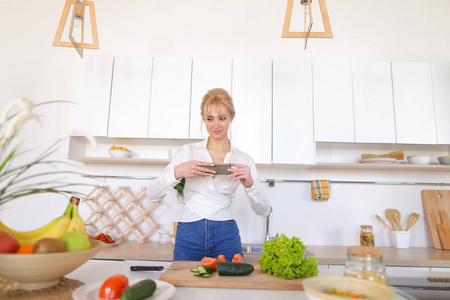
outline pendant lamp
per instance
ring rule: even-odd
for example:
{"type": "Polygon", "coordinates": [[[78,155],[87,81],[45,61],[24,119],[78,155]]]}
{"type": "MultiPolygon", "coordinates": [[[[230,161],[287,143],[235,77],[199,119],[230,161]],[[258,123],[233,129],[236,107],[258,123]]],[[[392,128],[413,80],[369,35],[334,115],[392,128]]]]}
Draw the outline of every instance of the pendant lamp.
{"type": "Polygon", "coordinates": [[[288,0],[282,35],[282,38],[305,38],[305,49],[306,49],[308,38],[332,38],[333,36],[325,0],[314,0],[319,3],[320,10],[324,29],[326,31],[318,32],[312,31],[313,23],[313,9],[311,3],[313,0],[299,0],[301,5],[304,9],[304,31],[294,32],[290,31],[291,21],[294,4],[294,0],[288,0]]]}
{"type": "Polygon", "coordinates": [[[94,2],[85,0],[66,0],[64,8],[52,46],[71,47],[75,48],[81,57],[83,59],[83,49],[99,49],[98,36],[94,2]],[[85,26],[87,22],[85,12],[88,7],[92,38],[93,42],[91,43],[85,43],[84,37],[85,26]],[[72,7],[72,15],[70,23],[70,27],[68,36],[70,41],[60,41],[68,18],[69,12],[72,7]],[[78,35],[74,33],[75,31],[78,35]]]}

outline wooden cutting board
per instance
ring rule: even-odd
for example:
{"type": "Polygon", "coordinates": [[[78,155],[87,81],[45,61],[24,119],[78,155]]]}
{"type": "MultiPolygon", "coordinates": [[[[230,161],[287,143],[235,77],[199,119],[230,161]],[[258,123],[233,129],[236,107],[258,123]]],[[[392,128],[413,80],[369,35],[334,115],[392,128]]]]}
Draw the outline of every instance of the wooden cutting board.
{"type": "Polygon", "coordinates": [[[302,279],[297,279],[289,280],[276,277],[262,272],[262,270],[258,263],[253,263],[255,271],[251,274],[246,276],[219,276],[217,272],[214,272],[210,278],[203,278],[195,275],[190,271],[201,263],[200,262],[194,261],[175,261],[171,266],[171,268],[179,268],[179,270],[167,270],[160,278],[160,280],[168,282],[176,286],[189,287],[225,288],[259,289],[284,290],[303,290],[302,279]]]}
{"type": "Polygon", "coordinates": [[[437,227],[441,243],[443,249],[448,250],[450,250],[450,223],[448,215],[446,211],[440,209],[439,213],[442,221],[442,224],[438,224],[437,227]]]}
{"type": "Polygon", "coordinates": [[[425,216],[428,224],[434,247],[437,249],[442,249],[442,245],[440,239],[437,227],[438,224],[443,224],[439,213],[439,209],[440,210],[446,211],[448,215],[450,211],[450,190],[422,190],[421,194],[425,212],[425,216]]]}

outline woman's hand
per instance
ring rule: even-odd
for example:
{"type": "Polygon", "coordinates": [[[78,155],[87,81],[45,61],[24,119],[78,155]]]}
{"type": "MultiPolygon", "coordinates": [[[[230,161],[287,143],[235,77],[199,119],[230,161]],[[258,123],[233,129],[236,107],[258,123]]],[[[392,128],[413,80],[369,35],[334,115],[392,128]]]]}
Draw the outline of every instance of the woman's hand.
{"type": "Polygon", "coordinates": [[[200,176],[203,177],[210,176],[214,176],[215,171],[204,167],[207,166],[212,166],[215,164],[206,162],[198,161],[187,161],[189,162],[182,163],[174,167],[175,178],[178,180],[184,177],[187,178],[196,177],[200,176]]]}
{"type": "Polygon", "coordinates": [[[253,186],[253,180],[251,176],[251,172],[249,166],[240,164],[231,163],[232,168],[228,169],[230,171],[230,175],[227,176],[234,179],[233,180],[233,181],[240,180],[244,187],[249,188],[253,186]]]}

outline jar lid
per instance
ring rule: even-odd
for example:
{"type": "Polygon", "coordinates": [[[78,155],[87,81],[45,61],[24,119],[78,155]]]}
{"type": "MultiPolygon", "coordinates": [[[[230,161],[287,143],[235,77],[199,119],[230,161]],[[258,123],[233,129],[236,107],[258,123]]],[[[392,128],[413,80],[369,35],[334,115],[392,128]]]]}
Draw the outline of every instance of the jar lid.
{"type": "Polygon", "coordinates": [[[354,256],[360,257],[377,258],[383,255],[383,250],[379,248],[374,247],[360,246],[352,246],[347,248],[347,252],[354,256]]]}
{"type": "Polygon", "coordinates": [[[368,228],[372,229],[373,226],[371,225],[360,225],[361,228],[368,228]]]}

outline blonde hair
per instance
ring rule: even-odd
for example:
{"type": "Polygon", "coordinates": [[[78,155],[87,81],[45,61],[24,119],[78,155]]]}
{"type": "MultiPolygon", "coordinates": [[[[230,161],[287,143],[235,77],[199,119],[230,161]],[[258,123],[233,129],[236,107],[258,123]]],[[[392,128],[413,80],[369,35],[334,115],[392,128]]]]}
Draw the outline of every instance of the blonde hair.
{"type": "Polygon", "coordinates": [[[235,112],[233,101],[229,93],[225,90],[221,88],[215,88],[208,91],[205,95],[202,100],[201,107],[201,113],[203,120],[210,109],[209,108],[212,104],[219,111],[226,107],[229,113],[231,118],[234,118],[235,112]]]}

